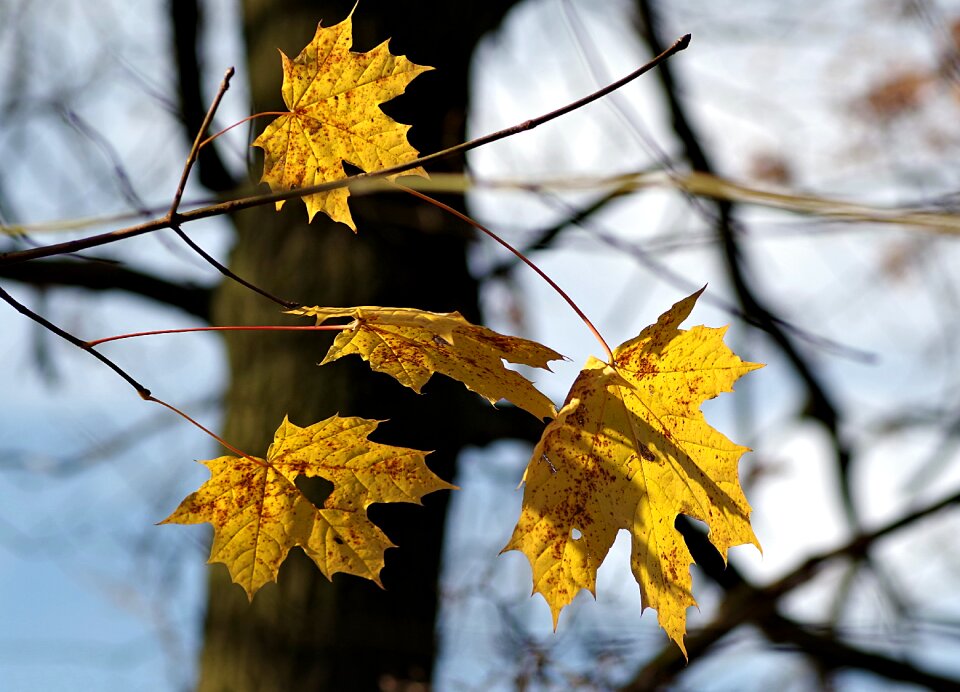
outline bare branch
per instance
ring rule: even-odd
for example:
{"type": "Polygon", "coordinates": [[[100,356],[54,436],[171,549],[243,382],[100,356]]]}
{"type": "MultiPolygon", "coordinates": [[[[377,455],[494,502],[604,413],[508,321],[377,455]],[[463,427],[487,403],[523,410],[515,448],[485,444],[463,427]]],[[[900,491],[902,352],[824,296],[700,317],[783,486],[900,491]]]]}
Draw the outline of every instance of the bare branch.
{"type": "Polygon", "coordinates": [[[661,64],[672,55],[686,48],[691,40],[688,33],[655,58],[625,77],[575,102],[517,125],[393,167],[369,173],[363,173],[319,185],[274,193],[256,195],[209,206],[183,213],[177,213],[175,219],[165,218],[85,238],[27,250],[0,254],[0,266],[68,253],[99,246],[169,227],[175,222],[180,224],[317,193],[346,187],[363,180],[395,176],[410,170],[532,129],[586,105],[625,85],[661,64]]]}
{"type": "Polygon", "coordinates": [[[140,272],[111,263],[95,262],[78,262],[66,260],[45,260],[27,264],[17,264],[0,267],[0,277],[37,287],[73,287],[96,291],[118,290],[148,298],[159,303],[179,308],[208,322],[210,317],[211,290],[203,287],[170,282],[152,275],[140,272]]]}
{"type": "MultiPolygon", "coordinates": [[[[810,558],[794,571],[765,587],[755,587],[744,578],[732,563],[727,565],[705,535],[684,517],[678,518],[677,524],[698,567],[727,593],[712,624],[688,636],[685,643],[690,659],[696,659],[741,625],[752,622],[758,625],[771,641],[792,643],[828,669],[861,668],[894,679],[913,681],[922,684],[939,681],[932,689],[951,689],[958,684],[958,680],[947,680],[886,656],[864,651],[843,642],[835,636],[818,635],[805,626],[778,614],[777,607],[780,597],[814,577],[827,562],[840,558],[859,559],[866,555],[875,542],[943,509],[960,505],[960,492],[909,513],[874,530],[856,537],[842,546],[810,558]]],[[[621,689],[635,691],[653,689],[671,679],[683,670],[687,662],[678,648],[670,642],[621,689]]]]}
{"type": "MultiPolygon", "coordinates": [[[[783,330],[772,312],[753,289],[747,277],[746,264],[739,241],[732,202],[726,200],[716,200],[717,217],[714,224],[720,241],[730,280],[749,323],[770,335],[805,386],[808,398],[806,414],[822,423],[829,434],[836,453],[838,474],[845,509],[850,523],[856,525],[857,519],[851,491],[849,473],[852,451],[840,433],[840,415],[827,387],[787,333],[783,330]]],[[[673,128],[682,145],[686,155],[695,171],[713,174],[714,166],[707,155],[678,95],[678,89],[669,62],[658,73],[672,121],[673,128]]],[[[637,4],[642,22],[642,34],[652,52],[657,53],[662,43],[658,34],[658,20],[650,0],[638,0],[637,4]]]]}
{"type": "Polygon", "coordinates": [[[201,125],[197,132],[186,162],[167,217],[172,223],[176,216],[178,208],[185,190],[187,180],[199,153],[200,145],[218,107],[229,86],[230,81],[236,70],[231,67],[226,70],[217,93],[211,104],[201,125]]]}
{"type": "MultiPolygon", "coordinates": [[[[179,86],[176,90],[179,100],[179,115],[189,136],[207,130],[203,125],[203,98],[201,92],[201,82],[202,72],[197,53],[198,36],[203,26],[203,11],[197,0],[178,0],[169,4],[174,52],[176,60],[179,86]]],[[[198,159],[200,181],[207,189],[223,192],[234,188],[236,183],[226,168],[214,147],[206,147],[200,151],[198,159]]]]}
{"type": "Polygon", "coordinates": [[[174,224],[170,227],[186,244],[216,269],[224,276],[240,284],[287,309],[292,309],[300,307],[300,303],[286,300],[278,297],[242,278],[212,256],[190,238],[182,229],[179,224],[174,224]]]}

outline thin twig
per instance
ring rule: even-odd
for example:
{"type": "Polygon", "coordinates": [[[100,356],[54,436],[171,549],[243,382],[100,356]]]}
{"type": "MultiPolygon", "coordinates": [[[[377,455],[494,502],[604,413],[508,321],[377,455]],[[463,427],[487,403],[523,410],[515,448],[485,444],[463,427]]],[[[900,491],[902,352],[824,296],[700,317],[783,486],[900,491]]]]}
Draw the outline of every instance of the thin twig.
{"type": "Polygon", "coordinates": [[[170,227],[188,246],[226,277],[234,281],[289,310],[294,309],[302,305],[293,301],[289,301],[275,296],[264,289],[242,278],[213,257],[191,239],[182,229],[179,223],[172,223],[170,227]]]}
{"type": "MultiPolygon", "coordinates": [[[[317,185],[298,189],[257,195],[212,205],[187,212],[176,214],[176,223],[183,223],[239,211],[246,209],[346,187],[358,181],[398,175],[411,169],[470,150],[531,129],[586,105],[621,87],[649,71],[674,54],[685,49],[689,45],[690,37],[688,33],[645,65],[621,79],[581,99],[563,107],[517,125],[393,167],[369,173],[364,173],[317,185]]],[[[150,222],[89,237],[27,250],[0,254],[0,265],[12,264],[72,252],[111,243],[171,226],[171,219],[161,218],[150,222]]]]}
{"type": "Polygon", "coordinates": [[[201,248],[183,231],[178,219],[178,208],[185,190],[187,180],[201,148],[222,132],[203,140],[204,134],[208,128],[223,97],[229,87],[229,83],[235,71],[232,66],[227,71],[198,131],[185,164],[173,201],[166,217],[170,228],[194,251],[226,277],[263,296],[287,309],[297,308],[301,304],[278,298],[265,290],[240,277],[201,248]]]}
{"type": "Polygon", "coordinates": [[[630,74],[578,100],[542,115],[509,128],[504,129],[420,158],[416,161],[372,174],[365,174],[361,177],[394,175],[403,171],[463,152],[530,130],[591,103],[626,85],[654,68],[671,56],[687,48],[691,39],[691,34],[685,34],[657,56],[630,74]]]}
{"type": "Polygon", "coordinates": [[[226,70],[217,93],[212,102],[198,131],[184,166],[171,206],[167,215],[167,219],[174,223],[180,203],[186,187],[187,180],[198,155],[204,134],[208,128],[221,101],[229,86],[229,82],[235,72],[235,68],[231,67],[226,70]]]}
{"type": "Polygon", "coordinates": [[[226,277],[275,302],[287,309],[299,307],[298,303],[281,299],[261,288],[238,276],[195,243],[182,229],[181,224],[177,221],[178,211],[190,172],[197,159],[200,149],[218,135],[205,139],[203,137],[210,124],[235,72],[234,67],[229,67],[196,135],[184,166],[178,186],[166,218],[171,229],[194,251],[226,277]]]}

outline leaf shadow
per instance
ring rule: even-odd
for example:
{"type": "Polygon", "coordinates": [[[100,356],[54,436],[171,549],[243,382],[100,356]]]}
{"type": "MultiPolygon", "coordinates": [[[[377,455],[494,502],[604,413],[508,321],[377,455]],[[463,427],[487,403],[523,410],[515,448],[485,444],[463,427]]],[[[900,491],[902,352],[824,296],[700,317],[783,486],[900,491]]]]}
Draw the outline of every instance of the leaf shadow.
{"type": "MultiPolygon", "coordinates": [[[[653,460],[643,459],[642,464],[674,464],[674,472],[692,492],[695,485],[701,488],[709,501],[717,506],[725,515],[741,519],[744,523],[749,523],[749,508],[744,501],[738,501],[707,472],[682,446],[682,440],[678,443],[669,431],[665,434],[640,417],[632,416],[633,429],[619,432],[628,436],[628,439],[656,439],[663,458],[658,457],[653,460]]],[[[681,513],[706,524],[710,528],[708,519],[710,515],[708,508],[688,505],[679,509],[681,513]]],[[[738,460],[723,462],[718,460],[718,463],[732,463],[736,468],[738,460]]],[[[697,495],[691,492],[686,500],[696,499],[697,495]]],[[[734,468],[734,480],[738,479],[738,469],[734,468]]],[[[635,449],[639,458],[642,453],[641,449],[635,449]]]]}

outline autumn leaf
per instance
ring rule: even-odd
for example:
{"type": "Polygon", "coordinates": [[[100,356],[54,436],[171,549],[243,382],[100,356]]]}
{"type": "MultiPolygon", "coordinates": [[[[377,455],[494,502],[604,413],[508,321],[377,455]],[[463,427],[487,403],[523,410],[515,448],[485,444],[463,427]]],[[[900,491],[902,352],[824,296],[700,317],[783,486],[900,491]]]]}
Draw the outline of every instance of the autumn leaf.
{"type": "Polygon", "coordinates": [[[384,533],[367,518],[366,508],[374,502],[408,502],[420,504],[421,496],[436,490],[454,488],[433,474],[425,464],[425,452],[371,442],[367,438],[376,428],[379,422],[360,418],[335,416],[302,429],[284,418],[264,459],[225,456],[201,462],[210,469],[212,477],[186,499],[163,523],[194,524],[208,522],[214,525],[214,539],[209,562],[224,562],[234,582],[242,586],[250,598],[267,582],[276,581],[279,568],[291,548],[300,546],[329,580],[337,571],[352,574],[380,583],[379,574],[384,564],[384,550],[394,546],[384,533]],[[333,490],[320,508],[313,505],[294,484],[298,476],[321,477],[333,483],[333,490]]]}
{"type": "Polygon", "coordinates": [[[506,549],[523,551],[532,563],[534,591],[542,594],[550,606],[555,628],[560,611],[584,588],[595,595],[596,573],[620,529],[630,530],[632,538],[631,568],[640,588],[642,608],[656,608],[661,626],[684,652],[686,608],[696,603],[691,593],[690,554],[673,521],[681,513],[707,523],[711,542],[725,558],[731,546],[758,542],[749,523],[750,510],[739,483],[737,465],[746,448],[732,442],[707,424],[699,407],[706,400],[733,389],[736,378],[762,365],[742,361],[722,342],[725,330],[697,326],[687,331],[678,329],[700,296],[700,291],[676,304],[637,337],[614,349],[612,365],[591,357],[574,383],[558,417],[548,425],[527,466],[522,513],[506,549]]]}
{"type": "Polygon", "coordinates": [[[349,354],[359,354],[374,370],[388,374],[418,393],[435,371],[458,380],[493,403],[503,398],[541,419],[554,416],[556,412],[553,403],[520,374],[505,367],[502,360],[548,370],[548,361],[563,359],[562,355],[534,341],[504,335],[466,321],[459,313],[437,313],[408,308],[388,308],[367,306],[343,308],[304,307],[288,311],[292,314],[316,317],[318,325],[335,318],[348,318],[352,320],[336,338],[321,364],[327,364],[349,354]]]}
{"type": "MultiPolygon", "coordinates": [[[[384,113],[378,105],[403,93],[407,85],[418,75],[433,68],[414,64],[405,57],[390,54],[387,41],[366,53],[352,52],[352,18],[331,27],[319,26],[313,39],[293,61],[281,52],[283,72],[282,96],[290,112],[275,119],[252,144],[264,150],[264,169],[261,181],[268,183],[273,191],[287,191],[346,178],[342,162],[347,162],[367,172],[371,172],[415,160],[419,152],[406,141],[410,126],[398,123],[384,113]]],[[[303,196],[310,221],[320,210],[356,231],[347,203],[349,191],[345,188],[303,196]]],[[[416,168],[403,175],[426,175],[422,168],[416,168]]],[[[284,202],[276,203],[278,211],[284,202]]]]}

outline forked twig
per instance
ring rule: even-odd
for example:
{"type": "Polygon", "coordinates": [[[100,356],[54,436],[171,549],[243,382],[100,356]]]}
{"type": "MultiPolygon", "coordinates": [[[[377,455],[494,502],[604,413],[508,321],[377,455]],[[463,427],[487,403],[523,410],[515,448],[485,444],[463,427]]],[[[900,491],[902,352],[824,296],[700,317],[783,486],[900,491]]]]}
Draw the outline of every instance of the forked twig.
{"type": "MultiPolygon", "coordinates": [[[[181,214],[179,209],[190,173],[195,163],[206,132],[234,74],[233,67],[227,70],[193,143],[168,212],[164,217],[145,223],[85,238],[14,252],[0,253],[0,267],[95,247],[165,228],[171,228],[195,251],[228,277],[288,308],[297,306],[293,303],[276,298],[237,276],[190,240],[180,227],[183,223],[316,193],[345,187],[360,180],[395,176],[428,163],[453,156],[487,144],[534,128],[593,102],[634,80],[689,45],[689,33],[643,66],[625,77],[565,106],[514,126],[387,169],[361,174],[306,188],[259,195],[208,206],[181,214]]],[[[93,344],[102,342],[85,342],[31,310],[0,288],[0,298],[22,314],[101,361],[134,388],[142,399],[159,404],[171,410],[215,439],[227,448],[254,463],[264,463],[245,454],[177,408],[152,396],[150,391],[109,358],[96,351],[93,344]]],[[[596,335],[612,359],[609,347],[589,320],[565,293],[539,269],[523,256],[519,255],[565,299],[596,335]]],[[[518,252],[491,232],[455,210],[448,210],[481,229],[513,252],[518,252]]]]}
{"type": "Polygon", "coordinates": [[[212,140],[215,136],[204,139],[204,135],[209,127],[235,72],[234,67],[229,67],[226,72],[196,135],[182,172],[175,194],[168,212],[164,219],[181,240],[222,274],[228,278],[263,296],[287,309],[298,307],[298,303],[281,299],[239,276],[200,247],[183,231],[180,223],[178,211],[190,173],[198,157],[200,149],[212,140]]]}
{"type": "Polygon", "coordinates": [[[147,400],[151,397],[151,392],[131,376],[112,360],[97,351],[87,343],[56,325],[18,301],[0,286],[0,299],[6,302],[23,315],[77,347],[89,353],[107,366],[134,388],[142,399],[147,400]]]}
{"type": "MultiPolygon", "coordinates": [[[[689,44],[691,36],[687,34],[650,61],[625,77],[563,107],[505,129],[396,166],[369,173],[364,173],[317,185],[298,189],[257,195],[207,206],[187,212],[177,213],[175,221],[180,224],[308,195],[346,187],[358,181],[398,175],[414,168],[462,153],[534,128],[593,102],[650,71],[671,56],[685,49],[689,44]]],[[[171,227],[171,218],[165,217],[150,222],[84,238],[21,251],[0,254],[0,266],[92,248],[161,229],[171,227]]]]}
{"type": "Polygon", "coordinates": [[[174,197],[167,215],[167,219],[174,222],[178,209],[183,196],[189,175],[198,156],[204,134],[210,125],[222,99],[229,87],[229,83],[235,72],[234,67],[230,67],[226,71],[216,94],[195,137],[194,141],[184,166],[174,197]]]}
{"type": "Polygon", "coordinates": [[[226,448],[244,458],[259,465],[264,465],[264,462],[251,457],[235,447],[179,409],[168,403],[153,396],[150,391],[112,360],[94,349],[92,345],[82,340],[56,325],[18,301],[0,286],[0,299],[12,306],[17,311],[68,342],[95,357],[112,370],[131,386],[143,400],[156,403],[170,410],[186,420],[213,438],[226,448]]]}

